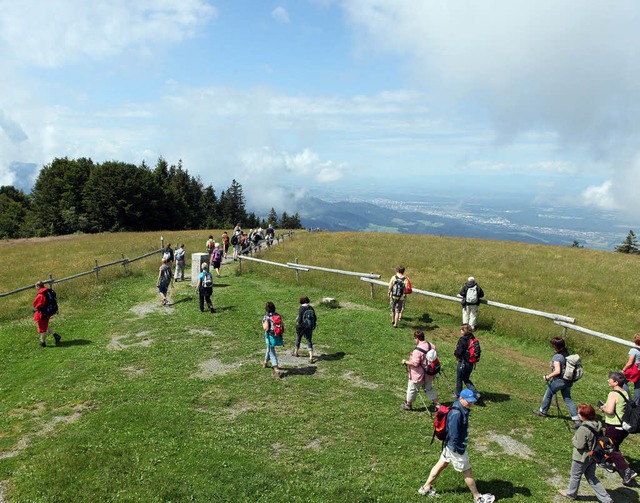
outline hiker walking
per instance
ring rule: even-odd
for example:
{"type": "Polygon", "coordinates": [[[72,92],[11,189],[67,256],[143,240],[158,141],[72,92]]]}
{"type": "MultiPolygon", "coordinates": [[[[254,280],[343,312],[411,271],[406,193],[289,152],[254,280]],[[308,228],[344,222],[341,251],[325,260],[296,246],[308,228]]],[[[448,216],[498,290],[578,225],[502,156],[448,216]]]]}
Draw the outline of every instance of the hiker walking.
{"type": "Polygon", "coordinates": [[[168,303],[167,297],[167,293],[171,280],[171,267],[168,263],[166,258],[162,257],[161,266],[160,266],[156,285],[161,299],[161,305],[164,306],[168,303]]]}
{"type": "Polygon", "coordinates": [[[184,274],[186,253],[184,244],[181,244],[179,248],[176,249],[175,253],[176,267],[174,276],[174,280],[177,281],[179,276],[181,281],[184,281],[184,274]]]}
{"type": "Polygon", "coordinates": [[[213,252],[214,246],[214,239],[212,235],[209,235],[208,239],[205,245],[207,255],[208,254],[209,256],[213,252]]]}
{"type": "Polygon", "coordinates": [[[634,383],[634,401],[638,404],[640,404],[640,385],[638,381],[640,380],[640,333],[636,333],[633,338],[635,346],[629,350],[627,363],[623,367],[622,372],[626,380],[634,383]]]}
{"type": "Polygon", "coordinates": [[[555,351],[551,361],[551,372],[543,376],[547,386],[539,409],[534,409],[533,413],[541,417],[548,417],[548,412],[553,397],[559,390],[565,403],[571,414],[571,418],[574,422],[574,428],[579,427],[580,423],[576,406],[571,397],[571,389],[574,382],[563,378],[567,364],[566,359],[569,355],[563,338],[553,338],[550,342],[555,351]]]}
{"type": "Polygon", "coordinates": [[[471,275],[460,290],[459,295],[461,297],[462,311],[462,323],[470,325],[472,330],[475,330],[478,308],[481,299],[484,295],[482,288],[476,283],[475,279],[471,275]]]}
{"type": "Polygon", "coordinates": [[[166,248],[164,249],[162,258],[166,260],[166,262],[170,267],[174,260],[174,253],[171,247],[171,243],[168,243],[166,248]]]}
{"type": "Polygon", "coordinates": [[[433,387],[432,382],[435,378],[435,374],[430,376],[429,371],[429,363],[437,361],[437,354],[435,346],[429,342],[425,341],[425,334],[420,330],[416,330],[414,334],[414,342],[416,346],[410,354],[409,360],[402,359],[402,364],[407,367],[408,375],[408,382],[406,396],[406,401],[400,406],[404,410],[410,411],[418,393],[423,390],[429,400],[433,401],[433,406],[437,409],[440,405],[437,398],[437,394],[433,387]]]}
{"type": "Polygon", "coordinates": [[[469,324],[463,324],[460,330],[461,334],[453,354],[458,361],[456,372],[456,390],[452,397],[454,399],[460,396],[463,384],[473,393],[476,399],[480,399],[481,395],[477,390],[470,378],[471,375],[480,356],[480,348],[479,341],[475,337],[472,329],[469,324]]]}
{"type": "Polygon", "coordinates": [[[599,407],[605,417],[604,421],[606,426],[605,435],[610,438],[615,448],[610,458],[622,479],[622,484],[626,486],[630,485],[632,480],[637,477],[637,473],[631,468],[620,451],[619,446],[629,434],[622,426],[622,417],[624,413],[626,402],[630,400],[629,393],[622,388],[625,381],[623,373],[613,371],[608,373],[608,384],[611,389],[608,395],[606,403],[599,407]]]}
{"type": "Polygon", "coordinates": [[[265,304],[266,313],[262,321],[262,326],[264,330],[264,336],[266,348],[265,356],[262,364],[263,369],[268,367],[269,359],[274,372],[273,377],[281,377],[275,347],[284,345],[282,334],[278,334],[279,331],[278,326],[284,331],[281,317],[276,311],[274,303],[270,301],[265,304]]]}
{"type": "Polygon", "coordinates": [[[310,304],[310,300],[306,295],[299,298],[300,305],[301,303],[296,320],[296,337],[295,348],[292,354],[293,356],[298,357],[302,337],[306,338],[309,358],[309,363],[313,364],[315,361],[313,354],[313,350],[312,335],[317,323],[316,313],[314,309],[310,304]]]}
{"type": "Polygon", "coordinates": [[[206,301],[207,307],[211,313],[214,313],[214,308],[211,299],[213,288],[213,281],[211,272],[209,270],[209,266],[205,261],[201,265],[202,270],[199,275],[195,290],[199,295],[199,303],[200,311],[204,313],[204,306],[206,301]]]}
{"type": "Polygon", "coordinates": [[[268,248],[270,248],[273,242],[275,231],[272,226],[272,224],[269,224],[267,229],[266,230],[266,240],[268,248]]]}
{"type": "Polygon", "coordinates": [[[448,412],[446,420],[447,438],[444,443],[442,452],[438,461],[432,468],[425,484],[418,489],[419,494],[435,497],[440,496],[432,485],[440,474],[451,462],[455,471],[463,473],[464,480],[472,494],[475,503],[492,503],[496,500],[493,494],[481,494],[478,490],[472,474],[472,470],[467,450],[469,419],[471,411],[471,405],[477,401],[471,389],[464,389],[458,399],[453,404],[448,412]]]}
{"type": "Polygon", "coordinates": [[[220,247],[220,243],[214,243],[214,248],[210,258],[213,268],[216,272],[217,277],[220,279],[221,275],[220,271],[221,263],[224,253],[220,247]]]}
{"type": "Polygon", "coordinates": [[[55,341],[55,345],[58,345],[62,337],[49,327],[49,319],[58,312],[57,305],[56,294],[52,289],[45,286],[44,282],[39,281],[34,285],[38,292],[33,302],[34,314],[33,319],[37,324],[37,330],[40,337],[40,341],[39,345],[46,348],[46,334],[49,333],[53,335],[55,341]]]}
{"type": "Polygon", "coordinates": [[[390,302],[392,325],[397,328],[404,306],[404,302],[406,298],[406,294],[407,280],[404,266],[400,266],[396,268],[396,273],[390,280],[388,288],[388,295],[390,302]]]}
{"type": "Polygon", "coordinates": [[[567,489],[558,491],[563,496],[573,500],[577,499],[581,478],[584,476],[599,502],[604,503],[613,503],[613,499],[609,495],[596,475],[596,462],[591,458],[590,453],[594,446],[596,441],[596,434],[601,431],[602,425],[597,419],[595,410],[591,404],[580,404],[577,409],[581,424],[574,434],[572,441],[573,446],[572,457],[572,461],[567,489]]]}
{"type": "Polygon", "coordinates": [[[223,258],[227,258],[227,254],[229,247],[230,243],[230,239],[228,234],[227,231],[224,231],[221,237],[222,243],[223,254],[223,258]]]}

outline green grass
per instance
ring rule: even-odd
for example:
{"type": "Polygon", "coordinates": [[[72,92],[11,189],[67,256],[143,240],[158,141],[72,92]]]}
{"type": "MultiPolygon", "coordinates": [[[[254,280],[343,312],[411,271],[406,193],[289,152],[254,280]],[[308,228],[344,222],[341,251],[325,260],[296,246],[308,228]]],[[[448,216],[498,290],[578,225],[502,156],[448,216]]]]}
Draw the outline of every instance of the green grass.
{"type": "MultiPolygon", "coordinates": [[[[151,259],[134,264],[126,275],[120,270],[58,285],[61,314],[51,324],[64,335],[62,347],[39,349],[30,307],[33,291],[1,299],[0,456],[15,450],[15,455],[0,460],[0,475],[6,501],[418,501],[417,489],[438,457],[440,444],[429,445],[432,426],[427,412],[404,413],[400,410],[407,379],[400,362],[413,347],[412,331],[420,327],[437,346],[449,383],[454,384],[453,348],[458,335],[459,307],[453,303],[412,295],[402,329],[391,329],[384,290],[378,286],[371,300],[368,285],[356,279],[318,272],[301,273],[299,284],[293,271],[244,262],[242,275],[236,275],[236,264],[225,267],[214,289],[215,314],[199,313],[195,294],[187,283],[178,283],[173,290],[174,307],[139,316],[130,309],[158,303],[155,283],[158,261],[151,259]],[[303,293],[316,302],[323,297],[336,297],[344,305],[339,309],[317,308],[319,326],[313,337],[321,359],[314,367],[285,355],[292,347],[297,300],[303,293]],[[272,300],[285,319],[287,348],[278,350],[289,376],[278,381],[259,365],[265,350],[260,324],[266,300],[272,300]]],[[[633,257],[585,250],[423,236],[301,233],[262,257],[279,262],[295,261],[334,268],[380,273],[386,281],[398,262],[407,265],[414,287],[454,295],[469,274],[475,275],[491,300],[572,315],[589,328],[629,338],[634,331],[633,257]],[[618,308],[602,301],[616,297],[618,308]]],[[[479,317],[483,357],[472,377],[486,400],[472,410],[469,453],[480,491],[495,493],[500,501],[554,501],[556,490],[566,483],[571,455],[571,435],[562,419],[541,420],[530,413],[540,402],[551,355],[547,339],[562,332],[551,321],[482,306],[479,317]],[[511,453],[503,438],[531,452],[528,458],[511,453]]],[[[6,247],[7,269],[16,273],[2,279],[1,292],[31,283],[38,274],[67,275],[120,257],[140,254],[160,244],[156,234],[120,234],[17,241],[6,247]],[[26,256],[40,257],[23,270],[19,258],[26,256]]],[[[625,347],[573,335],[571,341],[583,351],[587,375],[574,388],[575,401],[594,403],[607,395],[606,370],[627,360],[625,347]]],[[[449,502],[471,501],[460,475],[448,468],[435,485],[449,502]]],[[[207,235],[195,232],[167,238],[186,242],[188,252],[201,251],[207,235]]],[[[636,437],[624,442],[623,451],[636,470],[640,467],[636,437]]],[[[614,477],[604,483],[623,502],[625,492],[614,477]]],[[[435,386],[444,401],[451,393],[441,379],[435,386]]]]}

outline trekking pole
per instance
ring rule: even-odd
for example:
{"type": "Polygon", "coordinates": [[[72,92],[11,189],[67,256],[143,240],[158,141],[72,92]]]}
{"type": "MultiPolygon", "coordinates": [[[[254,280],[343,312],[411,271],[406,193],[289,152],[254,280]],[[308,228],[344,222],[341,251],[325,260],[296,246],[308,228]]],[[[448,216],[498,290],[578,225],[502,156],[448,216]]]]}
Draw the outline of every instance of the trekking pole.
{"type": "MultiPolygon", "coordinates": [[[[557,408],[558,413],[558,417],[560,417],[560,411],[559,402],[557,394],[555,394],[555,400],[557,408]]],[[[571,431],[571,429],[565,417],[563,417],[563,421],[568,430],[571,431]]]]}
{"type": "Polygon", "coordinates": [[[444,371],[441,369],[442,370],[438,373],[438,377],[441,377],[443,381],[444,381],[451,392],[452,394],[454,393],[454,389],[453,388],[449,383],[446,378],[444,371]]]}

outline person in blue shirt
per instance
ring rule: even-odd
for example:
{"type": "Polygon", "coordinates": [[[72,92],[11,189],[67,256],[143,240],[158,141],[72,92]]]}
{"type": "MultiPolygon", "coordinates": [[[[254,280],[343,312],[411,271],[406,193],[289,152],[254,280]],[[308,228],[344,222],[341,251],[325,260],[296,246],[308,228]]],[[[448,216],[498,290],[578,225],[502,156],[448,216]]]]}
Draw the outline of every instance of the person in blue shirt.
{"type": "Polygon", "coordinates": [[[471,410],[471,405],[477,401],[474,392],[469,389],[463,389],[458,398],[452,405],[446,420],[447,435],[439,461],[433,467],[426,482],[418,491],[421,495],[436,497],[440,496],[432,486],[439,475],[449,464],[453,464],[454,470],[462,473],[465,481],[473,496],[475,503],[492,503],[496,500],[493,494],[481,494],[478,490],[474,479],[467,451],[469,417],[471,410]]]}

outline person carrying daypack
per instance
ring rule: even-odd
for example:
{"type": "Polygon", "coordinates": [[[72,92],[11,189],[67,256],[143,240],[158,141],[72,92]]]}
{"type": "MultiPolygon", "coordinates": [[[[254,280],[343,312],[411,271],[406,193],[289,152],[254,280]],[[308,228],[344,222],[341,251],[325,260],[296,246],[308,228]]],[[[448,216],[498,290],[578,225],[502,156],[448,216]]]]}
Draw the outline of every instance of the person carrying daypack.
{"type": "Polygon", "coordinates": [[[273,376],[278,378],[282,377],[280,373],[275,347],[284,345],[283,339],[284,325],[281,317],[276,311],[274,303],[270,301],[265,304],[266,313],[262,320],[262,326],[264,330],[264,336],[266,347],[266,351],[261,367],[267,368],[270,359],[273,370],[273,376]]]}
{"type": "Polygon", "coordinates": [[[181,281],[184,281],[184,275],[185,263],[186,255],[185,246],[186,245],[182,244],[176,249],[175,253],[176,267],[174,275],[174,280],[177,281],[179,276],[181,281]]]}
{"type": "Polygon", "coordinates": [[[577,409],[571,397],[571,389],[575,381],[569,379],[565,379],[565,373],[567,365],[567,358],[570,354],[566,347],[565,342],[563,338],[552,338],[550,342],[555,351],[551,361],[551,372],[543,376],[547,386],[539,409],[535,409],[531,412],[541,417],[548,417],[548,413],[553,396],[558,392],[560,392],[565,403],[571,414],[571,418],[574,423],[574,430],[580,426],[577,409]]]}
{"type": "Polygon", "coordinates": [[[611,460],[622,480],[623,485],[628,486],[637,477],[637,473],[631,468],[619,449],[621,444],[630,433],[624,429],[622,419],[625,414],[625,410],[630,401],[629,393],[622,388],[625,383],[624,375],[620,372],[611,371],[608,375],[608,384],[611,389],[607,397],[607,402],[599,406],[600,411],[604,412],[606,426],[605,435],[611,439],[616,450],[611,454],[611,460]]]}
{"type": "Polygon", "coordinates": [[[213,289],[213,278],[211,273],[209,270],[209,266],[205,261],[201,265],[202,272],[199,275],[195,290],[199,295],[199,303],[200,311],[204,313],[204,307],[205,301],[210,312],[214,314],[214,308],[211,300],[213,289]]]}
{"type": "MultiPolygon", "coordinates": [[[[470,389],[466,389],[461,392],[459,397],[447,411],[445,418],[445,427],[443,437],[443,448],[438,461],[431,469],[427,481],[417,490],[420,495],[435,497],[439,496],[433,485],[438,476],[451,463],[455,471],[462,473],[464,480],[472,494],[475,503],[491,503],[495,502],[495,496],[488,493],[482,494],[478,491],[477,486],[472,474],[472,469],[467,451],[469,420],[472,404],[478,401],[470,389]]],[[[441,419],[443,415],[438,416],[436,411],[436,420],[441,419]]],[[[434,434],[436,433],[434,426],[434,434]]]]}
{"type": "Polygon", "coordinates": [[[408,381],[406,395],[406,401],[401,405],[401,409],[409,411],[413,410],[412,405],[420,391],[424,391],[428,399],[432,401],[433,406],[437,409],[440,405],[436,392],[433,387],[432,383],[437,373],[435,365],[435,361],[439,363],[435,346],[429,342],[425,341],[425,334],[420,330],[415,330],[413,338],[416,346],[409,356],[409,360],[402,359],[402,364],[406,366],[408,375],[408,381]]]}
{"type": "Polygon", "coordinates": [[[397,328],[399,322],[402,316],[402,312],[404,308],[404,304],[406,297],[406,292],[407,280],[404,266],[400,266],[396,268],[396,273],[390,280],[388,288],[388,295],[390,302],[392,324],[394,328],[397,328]]]}
{"type": "Polygon", "coordinates": [[[602,425],[597,419],[594,407],[589,404],[580,404],[577,409],[581,423],[574,435],[572,441],[573,447],[569,481],[567,488],[558,492],[563,496],[573,500],[577,499],[579,487],[582,476],[584,476],[599,502],[604,503],[612,503],[614,502],[596,476],[596,467],[598,463],[603,463],[605,459],[605,453],[601,457],[594,457],[594,453],[600,446],[599,442],[606,442],[607,438],[601,439],[602,425]]]}
{"type": "Polygon", "coordinates": [[[158,292],[161,298],[161,305],[166,306],[168,302],[167,296],[167,292],[171,281],[171,266],[167,262],[166,258],[163,258],[160,266],[156,285],[158,289],[158,292]]]}
{"type": "Polygon", "coordinates": [[[212,235],[209,235],[209,237],[207,241],[206,242],[205,246],[207,254],[209,255],[213,252],[214,246],[214,239],[212,235]]]}
{"type": "Polygon", "coordinates": [[[170,243],[168,243],[166,248],[164,249],[162,257],[166,262],[168,264],[171,266],[171,264],[174,260],[174,253],[170,243]]]}
{"type": "Polygon", "coordinates": [[[34,285],[37,290],[37,294],[33,302],[34,314],[33,319],[37,324],[37,330],[40,338],[39,347],[46,347],[46,334],[49,333],[53,335],[55,341],[55,345],[58,345],[62,337],[49,327],[49,321],[52,316],[58,313],[58,309],[57,296],[54,290],[45,286],[44,282],[39,281],[34,285]]]}
{"type": "Polygon", "coordinates": [[[480,286],[476,282],[473,276],[470,276],[463,286],[460,291],[458,296],[461,297],[462,311],[462,323],[470,325],[472,330],[475,330],[477,317],[478,307],[480,303],[480,299],[484,296],[484,292],[480,286]]]}
{"type": "Polygon", "coordinates": [[[214,245],[214,248],[210,258],[213,268],[216,272],[217,278],[221,277],[220,271],[221,263],[224,253],[222,249],[220,248],[220,244],[216,242],[214,245]]]}
{"type": "Polygon", "coordinates": [[[463,384],[474,393],[475,399],[480,399],[481,395],[477,390],[470,378],[470,376],[474,369],[475,365],[480,360],[480,344],[478,340],[474,335],[470,325],[464,323],[461,327],[461,336],[458,341],[454,353],[454,357],[458,360],[456,372],[456,390],[451,398],[457,398],[460,394],[462,390],[463,384]]]}
{"type": "Polygon", "coordinates": [[[292,353],[293,356],[298,357],[301,342],[303,335],[306,340],[307,344],[309,359],[309,363],[315,363],[315,359],[313,353],[313,348],[312,335],[317,323],[316,313],[307,296],[303,296],[299,298],[300,306],[298,314],[296,318],[296,338],[295,347],[292,353]]]}

